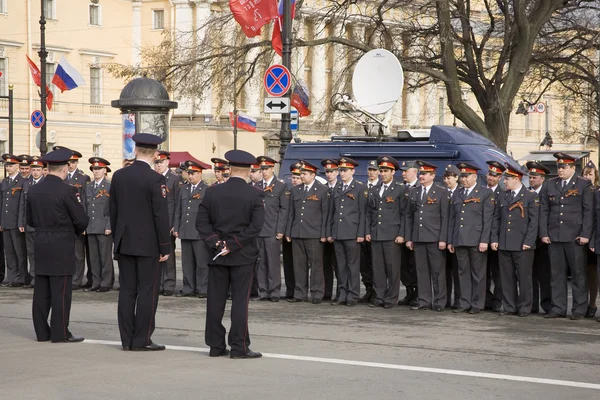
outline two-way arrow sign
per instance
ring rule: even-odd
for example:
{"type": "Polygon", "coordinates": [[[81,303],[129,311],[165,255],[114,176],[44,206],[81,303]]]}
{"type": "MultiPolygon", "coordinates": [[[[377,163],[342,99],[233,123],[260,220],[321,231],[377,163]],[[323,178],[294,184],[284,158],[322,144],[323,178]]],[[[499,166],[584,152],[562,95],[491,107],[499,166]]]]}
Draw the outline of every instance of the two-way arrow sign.
{"type": "Polygon", "coordinates": [[[264,114],[283,114],[290,113],[290,99],[287,97],[265,97],[264,102],[264,114]]]}

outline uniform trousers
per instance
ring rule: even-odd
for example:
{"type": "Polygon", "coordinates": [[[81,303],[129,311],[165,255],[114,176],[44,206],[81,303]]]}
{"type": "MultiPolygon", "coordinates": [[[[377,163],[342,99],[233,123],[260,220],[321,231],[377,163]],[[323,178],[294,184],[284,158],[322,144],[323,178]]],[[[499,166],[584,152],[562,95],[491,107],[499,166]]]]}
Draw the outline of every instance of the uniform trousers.
{"type": "Polygon", "coordinates": [[[194,295],[199,294],[206,295],[208,288],[208,278],[209,274],[208,259],[209,258],[205,243],[201,240],[189,240],[183,239],[181,242],[182,249],[181,253],[182,257],[183,287],[183,294],[190,295],[194,295]]]}
{"type": "MultiPolygon", "coordinates": [[[[333,291],[334,273],[337,279],[338,274],[337,269],[337,264],[335,256],[335,251],[333,243],[327,242],[323,244],[323,259],[324,281],[324,298],[329,299],[333,298],[333,291]]],[[[339,279],[336,286],[336,295],[339,291],[339,279]]]]}
{"type": "Polygon", "coordinates": [[[414,256],[414,252],[406,248],[406,246],[401,246],[401,258],[402,256],[401,280],[402,284],[406,287],[417,287],[417,278],[415,260],[414,256]]]}
{"type": "Polygon", "coordinates": [[[286,288],[286,298],[293,298],[295,289],[295,282],[293,260],[293,256],[292,243],[286,240],[282,240],[282,255],[283,259],[284,279],[285,284],[286,288]]]}
{"type": "Polygon", "coordinates": [[[499,267],[498,252],[494,251],[488,251],[486,282],[486,297],[485,304],[486,308],[490,308],[493,309],[501,306],[503,297],[501,273],[499,267]],[[492,291],[492,282],[494,286],[492,291]]]}
{"type": "Polygon", "coordinates": [[[548,249],[548,245],[538,240],[534,252],[534,258],[532,275],[533,293],[533,297],[532,312],[539,312],[540,305],[544,312],[549,313],[552,307],[551,280],[550,262],[548,249]]]}
{"type": "Polygon", "coordinates": [[[16,229],[4,229],[2,233],[6,258],[7,277],[8,283],[20,283],[25,284],[27,277],[27,256],[25,234],[16,229]]]}
{"type": "MultiPolygon", "coordinates": [[[[175,290],[176,282],[176,257],[175,255],[176,241],[174,236],[171,236],[171,252],[169,257],[166,261],[162,263],[162,269],[160,285],[160,292],[166,291],[171,293],[175,290]]],[[[206,293],[206,289],[205,291],[202,293],[206,293]]],[[[183,266],[183,259],[182,264],[183,266]]]]}
{"type": "Polygon", "coordinates": [[[29,262],[29,273],[28,282],[33,285],[35,284],[35,267],[34,244],[34,238],[35,232],[25,231],[26,245],[26,250],[27,258],[29,262]]]}
{"type": "Polygon", "coordinates": [[[368,291],[372,290],[374,285],[374,266],[372,254],[372,242],[365,242],[360,243],[360,247],[361,251],[360,256],[360,273],[362,282],[366,289],[368,291]]]}
{"type": "Polygon", "coordinates": [[[414,243],[414,248],[418,287],[418,300],[420,305],[428,307],[433,306],[445,307],[447,298],[446,283],[446,250],[440,250],[438,241],[429,243],[414,243]]]}
{"type": "Polygon", "coordinates": [[[318,239],[312,239],[292,238],[293,259],[295,283],[295,287],[294,298],[307,301],[309,284],[309,270],[310,272],[310,291],[312,300],[322,300],[324,293],[323,256],[323,243],[318,239]]]}
{"type": "Polygon", "coordinates": [[[57,276],[37,275],[34,290],[32,311],[33,323],[36,335],[38,341],[44,341],[61,342],[66,340],[71,335],[68,329],[72,296],[72,278],[70,275],[66,276],[57,276]],[[51,309],[52,311],[50,325],[48,325],[48,319],[51,309]]]}
{"type": "Polygon", "coordinates": [[[373,277],[373,287],[376,302],[383,305],[387,304],[393,306],[397,304],[399,295],[401,262],[400,259],[400,245],[396,244],[393,240],[388,241],[371,241],[370,246],[372,253],[373,277]]]}
{"type": "Polygon", "coordinates": [[[534,250],[518,251],[510,251],[500,250],[498,253],[500,272],[502,281],[503,299],[503,303],[504,311],[510,313],[519,312],[530,313],[533,301],[532,269],[534,254],[534,250]]]}
{"type": "Polygon", "coordinates": [[[588,305],[587,272],[587,247],[574,242],[553,242],[548,245],[551,271],[551,283],[552,311],[564,316],[567,312],[568,297],[567,276],[568,267],[570,268],[571,274],[572,298],[573,296],[572,313],[585,315],[588,305]]]}
{"type": "Polygon", "coordinates": [[[360,244],[355,239],[351,240],[334,240],[334,246],[338,267],[338,275],[340,295],[338,301],[351,303],[352,302],[357,302],[360,295],[360,253],[361,251],[360,244]]]}
{"type": "Polygon", "coordinates": [[[3,234],[0,234],[0,283],[2,283],[5,277],[6,271],[5,258],[5,254],[3,240],[3,234]]]}
{"type": "Polygon", "coordinates": [[[231,349],[231,355],[243,355],[247,353],[250,342],[250,338],[248,330],[248,308],[254,265],[252,264],[237,266],[224,266],[210,265],[208,274],[210,283],[208,287],[205,333],[205,343],[212,349],[224,350],[226,348],[225,339],[226,330],[222,323],[229,289],[231,288],[232,303],[231,308],[231,325],[228,337],[228,342],[231,349]]]}
{"type": "Polygon", "coordinates": [[[486,279],[486,268],[487,252],[480,252],[477,246],[462,246],[455,249],[458,262],[461,293],[461,308],[469,309],[471,308],[484,309],[485,303],[486,279]]]}
{"type": "Polygon", "coordinates": [[[280,255],[281,241],[274,236],[258,237],[257,240],[259,251],[259,256],[260,260],[257,273],[258,289],[259,297],[268,298],[279,298],[281,293],[281,270],[280,255]]]}
{"type": "Polygon", "coordinates": [[[118,322],[122,344],[125,347],[141,348],[152,344],[151,336],[155,328],[155,315],[158,303],[159,282],[161,269],[158,257],[143,257],[118,254],[120,288],[118,302],[118,322]]]}
{"type": "Polygon", "coordinates": [[[73,286],[82,286],[83,282],[83,278],[85,270],[86,256],[86,242],[87,238],[83,235],[77,235],[75,242],[75,250],[76,266],[75,273],[73,276],[73,286]]]}
{"type": "Polygon", "coordinates": [[[114,268],[112,256],[112,236],[100,234],[88,234],[88,240],[90,259],[90,264],[89,268],[92,272],[92,287],[97,287],[112,288],[114,280],[114,268]]]}
{"type": "Polygon", "coordinates": [[[457,258],[455,253],[451,253],[446,249],[446,281],[447,297],[446,306],[447,308],[452,306],[456,308],[460,307],[460,300],[461,296],[460,291],[460,282],[458,272],[458,263],[457,258]],[[454,291],[454,297],[452,302],[452,294],[454,291]]]}

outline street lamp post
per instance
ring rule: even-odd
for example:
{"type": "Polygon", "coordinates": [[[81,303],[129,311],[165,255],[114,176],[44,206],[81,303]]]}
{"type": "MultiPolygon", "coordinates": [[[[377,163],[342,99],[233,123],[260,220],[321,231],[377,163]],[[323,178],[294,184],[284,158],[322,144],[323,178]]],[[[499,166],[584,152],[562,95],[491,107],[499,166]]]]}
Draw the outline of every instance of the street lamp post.
{"type": "Polygon", "coordinates": [[[47,123],[46,102],[47,97],[46,88],[47,83],[46,80],[46,62],[48,54],[46,50],[45,41],[45,29],[46,21],[45,16],[44,1],[42,0],[41,2],[41,15],[39,23],[40,25],[40,50],[38,54],[40,58],[41,78],[40,92],[41,106],[41,112],[43,113],[45,121],[40,130],[40,151],[41,155],[45,155],[47,151],[47,142],[46,127],[47,123]]]}
{"type": "MultiPolygon", "coordinates": [[[[291,53],[293,40],[292,35],[292,4],[291,0],[282,0],[284,5],[283,10],[282,48],[282,63],[287,69],[291,71],[291,53]]],[[[292,135],[290,125],[291,121],[291,117],[289,113],[282,114],[280,135],[280,160],[283,160],[284,155],[288,145],[292,139],[292,135]]],[[[285,95],[289,98],[289,92],[285,95]]]]}

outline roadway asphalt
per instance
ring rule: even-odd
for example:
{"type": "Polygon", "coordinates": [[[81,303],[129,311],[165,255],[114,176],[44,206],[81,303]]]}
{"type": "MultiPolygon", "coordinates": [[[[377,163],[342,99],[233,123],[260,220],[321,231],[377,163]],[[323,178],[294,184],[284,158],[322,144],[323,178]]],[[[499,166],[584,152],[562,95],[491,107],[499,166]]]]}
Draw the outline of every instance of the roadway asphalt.
{"type": "Polygon", "coordinates": [[[546,320],[539,316],[520,318],[487,312],[477,315],[413,311],[405,307],[396,307],[390,310],[374,309],[361,305],[351,308],[344,306],[260,302],[250,302],[251,349],[265,353],[260,360],[236,360],[208,357],[204,343],[205,299],[160,297],[153,341],[167,345],[167,351],[148,353],[120,351],[116,313],[118,292],[100,293],[74,292],[70,329],[74,334],[84,336],[86,341],[79,344],[36,343],[31,318],[32,289],[1,288],[0,296],[0,398],[5,399],[259,399],[458,399],[600,399],[600,323],[594,321],[546,320]]]}

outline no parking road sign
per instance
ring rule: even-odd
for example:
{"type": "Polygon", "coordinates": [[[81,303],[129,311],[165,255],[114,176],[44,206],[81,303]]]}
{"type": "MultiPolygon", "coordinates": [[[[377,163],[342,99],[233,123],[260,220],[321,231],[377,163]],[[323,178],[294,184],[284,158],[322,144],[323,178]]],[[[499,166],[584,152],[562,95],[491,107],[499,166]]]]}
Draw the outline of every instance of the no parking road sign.
{"type": "Polygon", "coordinates": [[[269,95],[279,97],[285,95],[288,91],[291,85],[291,78],[289,70],[285,66],[276,64],[268,68],[264,76],[264,85],[265,89],[269,95]]]}
{"type": "Polygon", "coordinates": [[[43,113],[39,110],[36,110],[32,112],[30,119],[31,123],[34,128],[40,128],[44,125],[45,121],[45,118],[43,113]]]}

